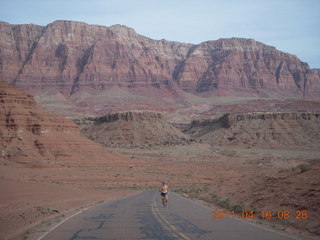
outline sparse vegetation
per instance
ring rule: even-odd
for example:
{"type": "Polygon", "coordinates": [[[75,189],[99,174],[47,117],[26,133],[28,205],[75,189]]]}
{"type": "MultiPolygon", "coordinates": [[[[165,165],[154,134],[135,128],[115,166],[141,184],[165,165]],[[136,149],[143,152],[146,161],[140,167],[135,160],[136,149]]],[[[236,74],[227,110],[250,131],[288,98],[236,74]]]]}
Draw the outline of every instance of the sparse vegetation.
{"type": "Polygon", "coordinates": [[[286,173],[294,171],[298,169],[299,169],[301,173],[305,172],[311,169],[311,165],[307,163],[303,163],[296,166],[297,167],[288,168],[284,168],[279,170],[278,172],[281,173],[286,173]]]}
{"type": "Polygon", "coordinates": [[[175,189],[175,192],[182,194],[186,194],[188,197],[201,200],[206,202],[215,204],[225,209],[232,210],[236,212],[241,212],[245,210],[250,211],[255,211],[255,209],[246,209],[244,205],[236,203],[234,203],[228,198],[225,199],[220,197],[213,193],[212,193],[208,195],[202,195],[201,192],[205,192],[203,191],[209,187],[205,186],[207,185],[198,187],[193,186],[185,187],[180,187],[175,189]]]}
{"type": "Polygon", "coordinates": [[[286,173],[291,171],[294,169],[283,168],[278,171],[280,173],[286,173]]]}
{"type": "Polygon", "coordinates": [[[310,170],[310,164],[302,163],[304,164],[299,164],[296,168],[300,169],[302,171],[300,172],[305,172],[309,170],[310,170]]]}
{"type": "Polygon", "coordinates": [[[237,205],[233,205],[231,209],[237,212],[241,212],[245,209],[243,205],[239,204],[241,205],[238,204],[237,205]]]}

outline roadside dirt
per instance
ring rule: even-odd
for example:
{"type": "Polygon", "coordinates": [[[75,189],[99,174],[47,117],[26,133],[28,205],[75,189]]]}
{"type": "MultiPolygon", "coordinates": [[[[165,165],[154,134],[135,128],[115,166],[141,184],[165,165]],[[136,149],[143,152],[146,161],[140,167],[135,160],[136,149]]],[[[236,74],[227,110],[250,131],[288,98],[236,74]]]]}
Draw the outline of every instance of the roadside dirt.
{"type": "MultiPolygon", "coordinates": [[[[185,146],[181,145],[146,149],[136,148],[112,149],[120,155],[115,161],[99,160],[83,162],[71,161],[55,167],[31,167],[25,164],[1,161],[0,170],[0,181],[2,192],[0,199],[2,215],[0,225],[4,239],[23,235],[32,240],[30,234],[38,230],[30,230],[38,224],[60,216],[62,214],[69,215],[76,209],[103,201],[120,197],[148,189],[157,189],[162,180],[168,181],[173,191],[182,192],[186,189],[189,196],[211,203],[217,200],[224,202],[229,201],[231,205],[241,205],[243,209],[269,210],[273,211],[284,210],[292,211],[301,210],[306,210],[310,213],[308,221],[297,221],[292,218],[283,227],[280,221],[269,221],[265,223],[287,231],[294,229],[302,234],[317,239],[317,235],[319,219],[319,207],[317,207],[319,197],[319,164],[313,164],[314,151],[309,157],[306,153],[305,158],[286,158],[285,154],[294,155],[296,150],[260,150],[232,148],[222,146],[216,147],[203,143],[194,143],[185,146]],[[309,166],[305,172],[301,172],[298,164],[305,164],[309,166]],[[284,203],[289,205],[280,205],[284,203]]],[[[52,227],[49,222],[48,228],[52,227]]]]}

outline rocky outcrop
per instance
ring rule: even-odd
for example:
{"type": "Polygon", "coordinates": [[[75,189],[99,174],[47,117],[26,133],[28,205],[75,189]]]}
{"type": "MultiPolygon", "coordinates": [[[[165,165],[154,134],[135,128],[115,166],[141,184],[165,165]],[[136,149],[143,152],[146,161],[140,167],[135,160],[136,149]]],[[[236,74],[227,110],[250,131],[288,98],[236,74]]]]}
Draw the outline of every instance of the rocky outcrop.
{"type": "Polygon", "coordinates": [[[226,114],[219,118],[199,120],[193,121],[186,133],[192,136],[192,137],[214,145],[246,145],[250,147],[257,145],[261,147],[285,147],[299,147],[304,148],[319,149],[320,145],[320,113],[300,113],[296,112],[292,113],[256,113],[236,114],[226,114]]]}
{"type": "Polygon", "coordinates": [[[104,123],[108,123],[113,122],[118,120],[133,121],[142,121],[146,120],[151,121],[155,121],[159,120],[162,121],[164,120],[162,115],[160,114],[162,113],[147,111],[142,111],[144,112],[138,111],[130,111],[132,112],[128,112],[112,113],[95,119],[95,121],[97,124],[104,123]]]}
{"type": "Polygon", "coordinates": [[[5,160],[9,162],[16,162],[28,164],[31,166],[50,166],[58,164],[62,164],[61,160],[77,160],[88,158],[88,152],[92,151],[96,153],[96,159],[110,153],[101,147],[85,138],[80,135],[78,126],[74,122],[63,117],[47,113],[38,107],[32,96],[21,90],[5,82],[0,82],[0,161],[5,160]]]}
{"type": "Polygon", "coordinates": [[[231,38],[205,42],[198,45],[186,44],[161,40],[153,40],[138,34],[132,29],[121,25],[107,27],[69,21],[56,21],[44,27],[32,25],[12,25],[0,22],[0,76],[12,83],[34,93],[47,89],[57,89],[67,97],[79,91],[89,89],[100,91],[116,86],[128,89],[143,89],[147,88],[162,89],[173,89],[177,87],[193,93],[212,92],[219,95],[242,94],[246,95],[267,96],[278,93],[282,96],[290,96],[310,98],[314,97],[319,98],[320,82],[318,71],[310,69],[308,65],[293,55],[281,52],[272,47],[250,39],[231,38]]]}
{"type": "Polygon", "coordinates": [[[109,147],[132,147],[147,148],[162,145],[170,145],[185,144],[190,142],[190,138],[164,119],[161,113],[149,111],[133,111],[129,112],[124,112],[108,114],[104,116],[96,118],[87,118],[75,120],[81,127],[81,132],[83,135],[96,142],[109,147]]]}

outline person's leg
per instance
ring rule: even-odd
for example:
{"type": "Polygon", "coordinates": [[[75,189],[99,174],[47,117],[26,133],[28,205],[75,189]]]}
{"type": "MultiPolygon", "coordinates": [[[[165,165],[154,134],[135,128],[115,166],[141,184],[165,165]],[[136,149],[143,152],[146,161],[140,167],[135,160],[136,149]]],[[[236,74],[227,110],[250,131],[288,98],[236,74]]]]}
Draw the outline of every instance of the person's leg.
{"type": "Polygon", "coordinates": [[[162,194],[161,197],[163,206],[165,206],[165,198],[162,194]]]}

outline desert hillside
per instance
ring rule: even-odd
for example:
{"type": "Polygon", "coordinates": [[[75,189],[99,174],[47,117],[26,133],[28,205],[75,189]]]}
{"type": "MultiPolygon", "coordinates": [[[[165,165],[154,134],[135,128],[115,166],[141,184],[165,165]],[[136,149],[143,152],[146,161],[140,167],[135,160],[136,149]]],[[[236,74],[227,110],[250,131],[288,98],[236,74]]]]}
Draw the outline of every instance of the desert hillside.
{"type": "Polygon", "coordinates": [[[81,128],[81,133],[85,136],[94,141],[108,147],[137,147],[144,148],[159,145],[170,145],[185,144],[190,142],[190,138],[165,120],[161,113],[146,111],[134,111],[132,112],[123,112],[111,114],[96,118],[88,118],[77,121],[81,128]]]}
{"type": "Polygon", "coordinates": [[[189,144],[193,142],[208,143],[214,147],[221,146],[252,148],[281,149],[294,149],[298,148],[305,149],[316,150],[320,148],[320,137],[319,133],[320,125],[320,113],[292,112],[273,113],[262,112],[239,114],[225,114],[220,117],[196,120],[193,121],[189,124],[172,124],[160,112],[140,111],[133,111],[131,112],[123,112],[108,114],[104,116],[95,118],[94,117],[75,120],[81,129],[81,134],[98,143],[110,147],[119,147],[123,148],[128,147],[150,148],[158,146],[168,146],[189,144]]]}
{"type": "Polygon", "coordinates": [[[206,119],[193,121],[190,126],[185,132],[189,134],[193,137],[209,143],[213,145],[244,145],[248,147],[253,147],[257,145],[260,147],[287,148],[293,148],[320,149],[320,136],[319,132],[320,126],[320,113],[312,113],[288,112],[286,113],[257,113],[235,114],[226,114],[219,118],[213,119],[206,119]]]}
{"type": "Polygon", "coordinates": [[[97,152],[103,152],[111,156],[112,154],[105,149],[100,147],[89,140],[80,135],[78,127],[74,122],[63,117],[48,113],[38,107],[32,96],[21,90],[5,82],[0,82],[0,98],[1,104],[0,108],[1,114],[0,123],[1,145],[1,157],[9,161],[19,162],[29,164],[33,164],[41,166],[48,166],[56,164],[60,164],[64,161],[70,158],[70,162],[79,159],[86,160],[90,158],[90,153],[97,152]]]}

